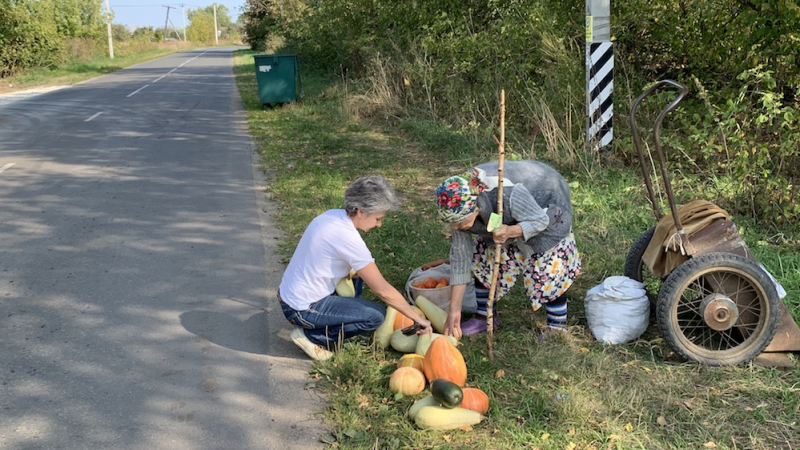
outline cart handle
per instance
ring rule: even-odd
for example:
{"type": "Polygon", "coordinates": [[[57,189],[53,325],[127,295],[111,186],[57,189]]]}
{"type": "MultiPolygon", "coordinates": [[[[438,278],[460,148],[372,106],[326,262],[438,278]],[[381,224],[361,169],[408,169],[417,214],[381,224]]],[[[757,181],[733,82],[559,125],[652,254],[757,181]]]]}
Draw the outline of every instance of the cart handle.
{"type": "Polygon", "coordinates": [[[675,109],[688,93],[688,87],[671,80],[661,80],[643,92],[633,103],[630,115],[630,123],[634,144],[637,150],[644,177],[644,179],[651,203],[654,209],[655,216],[658,221],[664,216],[656,200],[651,180],[646,166],[640,138],[635,125],[635,113],[641,101],[656,90],[668,85],[682,90],[677,97],[663,109],[656,119],[653,131],[654,143],[664,184],[677,232],[683,237],[684,231],[678,217],[674,197],[666,167],[665,158],[660,142],[660,136],[661,126],[665,116],[675,109]]]}

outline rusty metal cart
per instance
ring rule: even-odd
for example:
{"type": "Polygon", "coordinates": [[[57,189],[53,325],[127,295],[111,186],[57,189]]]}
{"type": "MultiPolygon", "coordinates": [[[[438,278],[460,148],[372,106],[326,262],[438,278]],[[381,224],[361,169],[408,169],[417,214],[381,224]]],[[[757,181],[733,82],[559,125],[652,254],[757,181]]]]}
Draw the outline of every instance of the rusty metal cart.
{"type": "MultiPolygon", "coordinates": [[[[800,351],[800,330],[778,295],[775,282],[750,251],[732,221],[718,218],[690,236],[684,230],[675,201],[660,140],[661,125],[664,119],[688,94],[688,88],[672,80],[662,80],[645,90],[633,103],[630,114],[630,125],[648,193],[657,222],[673,221],[677,232],[672,236],[688,258],[661,278],[657,296],[653,296],[657,322],[664,338],[675,352],[688,360],[713,366],[738,364],[755,359],[767,365],[792,365],[786,353],[800,351]],[[635,124],[635,114],[640,102],[660,88],[677,88],[680,92],[657,116],[653,129],[653,143],[671,215],[665,217],[659,206],[650,177],[649,168],[635,124]]],[[[656,230],[654,225],[642,234],[631,247],[626,258],[625,275],[638,281],[645,281],[648,269],[643,258],[656,230]]]]}

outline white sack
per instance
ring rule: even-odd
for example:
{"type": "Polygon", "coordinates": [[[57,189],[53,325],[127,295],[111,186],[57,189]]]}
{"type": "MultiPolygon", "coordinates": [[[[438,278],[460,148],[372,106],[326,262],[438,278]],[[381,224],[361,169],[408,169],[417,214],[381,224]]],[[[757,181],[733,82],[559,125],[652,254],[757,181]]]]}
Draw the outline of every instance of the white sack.
{"type": "Polygon", "coordinates": [[[603,283],[594,287],[587,292],[584,302],[585,312],[589,329],[597,340],[609,344],[616,344],[630,342],[642,335],[649,325],[649,310],[650,306],[643,283],[634,280],[623,276],[612,276],[603,281],[603,283]]]}

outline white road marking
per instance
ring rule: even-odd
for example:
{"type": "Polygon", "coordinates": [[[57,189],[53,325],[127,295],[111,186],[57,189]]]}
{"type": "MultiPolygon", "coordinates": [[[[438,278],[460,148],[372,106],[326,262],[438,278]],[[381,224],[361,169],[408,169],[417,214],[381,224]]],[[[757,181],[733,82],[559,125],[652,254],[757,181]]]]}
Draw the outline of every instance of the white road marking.
{"type": "Polygon", "coordinates": [[[140,88],[125,97],[130,97],[134,95],[144,89],[149,86],[149,84],[140,88]]]}
{"type": "Polygon", "coordinates": [[[14,163],[9,163],[7,164],[1,168],[0,169],[0,173],[1,173],[6,170],[10,168],[16,164],[14,163]]]}
{"type": "Polygon", "coordinates": [[[102,112],[97,112],[97,113],[86,119],[85,122],[88,122],[94,119],[100,115],[104,113],[102,112]]]}
{"type": "MultiPolygon", "coordinates": [[[[205,54],[207,52],[204,52],[190,59],[185,61],[178,66],[179,67],[174,68],[167,73],[168,74],[163,75],[152,82],[153,83],[155,83],[159,81],[168,75],[172,74],[174,72],[179,68],[205,54]]],[[[137,91],[127,96],[129,97],[139,91],[137,91]]]]}

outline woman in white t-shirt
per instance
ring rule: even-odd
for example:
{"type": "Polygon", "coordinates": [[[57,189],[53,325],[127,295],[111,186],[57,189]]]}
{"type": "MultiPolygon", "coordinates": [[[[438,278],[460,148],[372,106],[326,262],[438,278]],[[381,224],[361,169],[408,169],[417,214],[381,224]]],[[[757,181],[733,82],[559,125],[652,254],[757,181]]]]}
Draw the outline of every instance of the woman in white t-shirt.
{"type": "Polygon", "coordinates": [[[282,278],[278,294],[284,316],[296,327],[291,334],[292,341],[314,360],[324,360],[333,356],[331,351],[340,340],[376,330],[384,321],[385,307],[377,303],[363,299],[358,291],[355,297],[342,297],[335,294],[335,285],[353,269],[378,298],[421,325],[419,333],[430,332],[430,322],[411,308],[401,293],[384,279],[358,230],[366,232],[381,225],[387,211],[396,209],[399,202],[391,185],[378,174],[357,179],[345,190],[344,209],[329,210],[317,216],[306,229],[282,278]]]}

